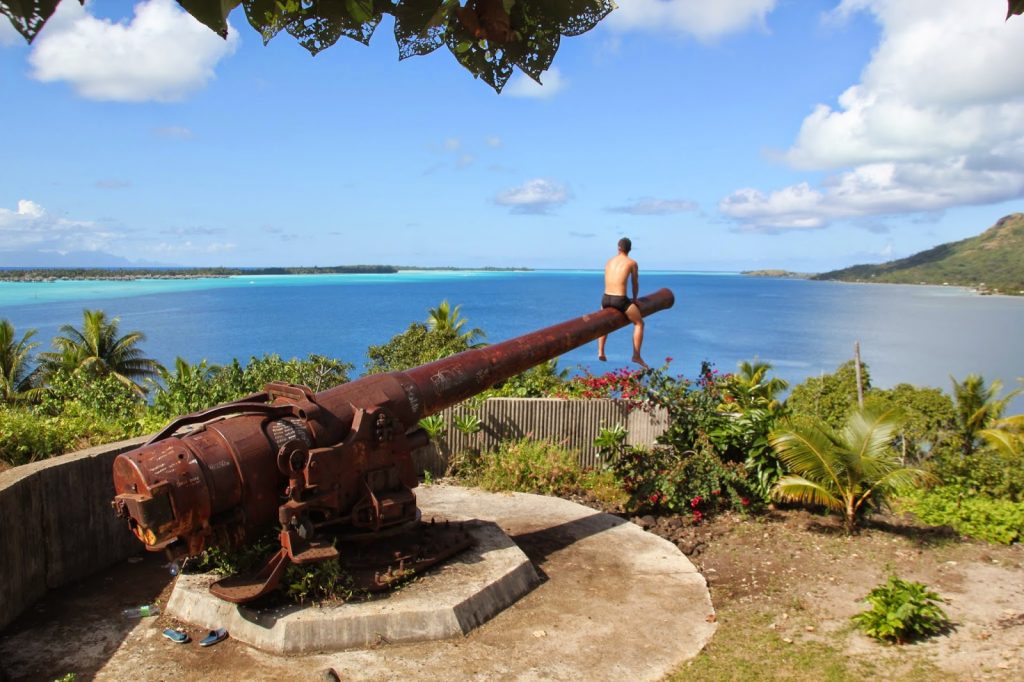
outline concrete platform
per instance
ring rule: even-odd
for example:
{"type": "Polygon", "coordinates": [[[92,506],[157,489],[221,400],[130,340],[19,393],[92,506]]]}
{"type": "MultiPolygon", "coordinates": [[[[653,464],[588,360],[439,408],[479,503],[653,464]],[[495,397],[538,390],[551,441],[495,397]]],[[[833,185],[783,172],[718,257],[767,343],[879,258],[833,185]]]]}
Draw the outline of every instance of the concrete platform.
{"type": "Polygon", "coordinates": [[[466,635],[428,642],[389,643],[382,640],[376,647],[323,654],[285,655],[267,653],[232,638],[207,649],[197,645],[207,628],[189,627],[193,642],[182,646],[162,638],[161,631],[176,622],[168,616],[128,622],[119,616],[119,608],[149,600],[144,588],[148,576],[167,585],[169,577],[156,558],[99,574],[51,607],[60,615],[0,638],[0,659],[11,678],[49,682],[67,671],[77,671],[81,680],[179,680],[220,682],[261,680],[302,681],[323,680],[322,672],[332,668],[341,680],[568,680],[609,681],[662,680],[694,657],[715,633],[714,613],[705,580],[675,546],[625,521],[561,499],[521,494],[492,494],[476,490],[434,485],[417,489],[422,506],[443,515],[470,517],[498,525],[530,559],[542,581],[532,591],[466,635]]]}
{"type": "MultiPolygon", "coordinates": [[[[463,526],[474,539],[474,546],[399,589],[374,600],[331,607],[304,607],[292,606],[262,611],[224,601],[210,594],[208,587],[217,577],[209,575],[179,575],[167,606],[167,612],[178,619],[207,629],[226,628],[234,639],[269,652],[283,654],[323,652],[378,645],[382,642],[428,641],[463,635],[494,616],[531,590],[540,580],[531,562],[518,546],[494,523],[468,520],[463,526]]],[[[425,520],[438,515],[430,506],[420,504],[425,520]]],[[[451,514],[444,517],[452,521],[464,520],[451,514]]]]}

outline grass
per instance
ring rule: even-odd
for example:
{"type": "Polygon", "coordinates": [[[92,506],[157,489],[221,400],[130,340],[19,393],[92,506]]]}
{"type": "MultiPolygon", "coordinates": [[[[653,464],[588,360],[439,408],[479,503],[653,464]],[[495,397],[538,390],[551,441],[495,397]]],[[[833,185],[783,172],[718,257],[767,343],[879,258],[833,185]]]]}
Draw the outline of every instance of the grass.
{"type": "Polygon", "coordinates": [[[796,682],[859,682],[865,679],[899,679],[911,682],[935,680],[942,677],[941,672],[931,664],[917,660],[894,663],[876,657],[852,656],[842,650],[842,633],[820,635],[816,632],[803,636],[799,633],[790,636],[770,628],[776,618],[773,614],[755,605],[736,604],[720,608],[718,612],[719,630],[703,651],[669,678],[673,682],[732,680],[782,680],[796,682]]]}

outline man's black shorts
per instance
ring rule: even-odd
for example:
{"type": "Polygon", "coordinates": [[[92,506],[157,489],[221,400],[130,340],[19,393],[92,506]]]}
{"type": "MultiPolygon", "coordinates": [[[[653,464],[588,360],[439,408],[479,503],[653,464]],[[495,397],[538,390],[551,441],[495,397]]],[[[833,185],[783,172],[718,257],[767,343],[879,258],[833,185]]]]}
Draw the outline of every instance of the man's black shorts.
{"type": "Polygon", "coordinates": [[[602,308],[606,308],[611,307],[625,313],[632,302],[630,299],[625,296],[619,296],[604,294],[602,298],[602,308]]]}

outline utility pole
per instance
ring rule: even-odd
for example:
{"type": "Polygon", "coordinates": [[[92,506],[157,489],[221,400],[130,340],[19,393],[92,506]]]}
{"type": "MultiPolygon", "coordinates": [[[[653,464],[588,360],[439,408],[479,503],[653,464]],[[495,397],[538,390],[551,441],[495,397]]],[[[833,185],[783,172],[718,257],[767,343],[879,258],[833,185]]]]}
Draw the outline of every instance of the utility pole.
{"type": "Polygon", "coordinates": [[[859,341],[855,341],[854,346],[855,374],[856,374],[857,394],[859,408],[863,409],[864,405],[861,366],[861,362],[859,341]]]}

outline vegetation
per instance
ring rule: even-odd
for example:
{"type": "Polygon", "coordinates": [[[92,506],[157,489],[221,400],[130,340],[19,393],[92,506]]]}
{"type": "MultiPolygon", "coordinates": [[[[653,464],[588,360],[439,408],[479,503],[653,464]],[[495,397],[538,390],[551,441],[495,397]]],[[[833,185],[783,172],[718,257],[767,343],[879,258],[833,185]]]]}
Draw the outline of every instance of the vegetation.
{"type": "Polygon", "coordinates": [[[609,473],[581,468],[577,454],[555,443],[522,439],[517,441],[504,444],[496,451],[483,454],[475,458],[463,460],[461,469],[456,472],[463,480],[488,490],[516,491],[549,495],[571,495],[583,490],[591,490],[609,504],[615,504],[622,501],[609,473]]]}
{"type": "Polygon", "coordinates": [[[1008,544],[1024,541],[1024,502],[994,496],[973,494],[969,490],[957,485],[946,485],[913,496],[909,501],[910,507],[918,518],[927,524],[952,527],[957,533],[993,543],[1008,544]]]}
{"type": "MultiPolygon", "coordinates": [[[[245,2],[244,9],[248,22],[267,42],[283,30],[313,54],[331,46],[343,35],[367,44],[385,14],[394,17],[394,35],[400,58],[429,54],[444,45],[458,63],[499,92],[517,67],[524,73],[540,83],[540,75],[549,69],[563,36],[574,36],[592,29],[616,6],[611,0],[578,0],[572,3],[518,2],[510,0],[475,0],[464,5],[454,0],[400,0],[396,2],[373,2],[369,0],[349,0],[343,3],[311,3],[289,0],[274,2],[245,2]]],[[[30,42],[55,10],[57,1],[24,5],[19,2],[2,4],[15,29],[30,42]]],[[[198,20],[223,37],[228,36],[227,16],[241,1],[191,0],[182,6],[198,20]]]]}
{"type": "Polygon", "coordinates": [[[874,588],[864,600],[871,605],[870,609],[854,616],[852,620],[866,634],[882,641],[900,644],[928,637],[946,631],[951,625],[949,618],[938,604],[945,600],[922,583],[906,581],[892,575],[886,583],[874,588]]]}
{"type": "Polygon", "coordinates": [[[843,515],[845,527],[851,533],[866,509],[884,505],[890,497],[932,480],[932,476],[920,469],[902,467],[891,445],[899,425],[892,413],[875,414],[856,409],[850,415],[844,428],[838,433],[822,422],[794,422],[771,434],[770,442],[778,457],[791,473],[780,478],[773,493],[777,499],[811,505],[819,505],[843,515]]]}
{"type": "Polygon", "coordinates": [[[1024,294],[1024,214],[1016,213],[1002,218],[993,226],[978,236],[937,246],[909,257],[877,265],[860,265],[816,275],[811,279],[828,280],[922,284],[947,284],[971,287],[987,292],[1011,294],[1024,294]]]}
{"type": "Polygon", "coordinates": [[[0,404],[13,404],[21,402],[28,402],[38,395],[38,389],[31,386],[30,361],[32,351],[40,344],[30,341],[37,331],[33,329],[23,334],[21,338],[16,340],[15,328],[7,319],[0,320],[0,404]]]}
{"type": "Polygon", "coordinates": [[[84,374],[100,378],[111,376],[140,395],[146,393],[139,380],[158,376],[163,367],[157,361],[145,357],[138,345],[146,338],[142,332],[132,331],[119,336],[119,318],[108,319],[102,310],[84,310],[81,330],[67,323],[60,328],[62,335],[53,338],[53,346],[58,350],[40,354],[42,380],[46,382],[61,374],[84,374]]]}

